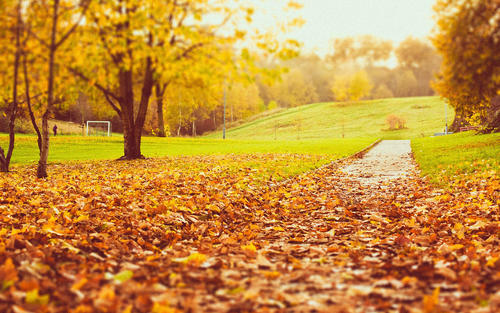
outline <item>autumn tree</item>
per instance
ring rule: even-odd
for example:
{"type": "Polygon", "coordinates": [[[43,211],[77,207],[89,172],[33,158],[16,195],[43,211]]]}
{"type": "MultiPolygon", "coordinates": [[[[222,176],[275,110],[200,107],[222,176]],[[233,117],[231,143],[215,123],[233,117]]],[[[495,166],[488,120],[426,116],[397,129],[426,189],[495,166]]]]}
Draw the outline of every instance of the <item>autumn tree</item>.
{"type": "Polygon", "coordinates": [[[359,71],[354,74],[351,80],[349,89],[350,99],[353,101],[357,101],[364,97],[368,96],[372,90],[373,86],[368,76],[365,71],[359,71]]]}
{"type": "Polygon", "coordinates": [[[412,71],[416,79],[417,83],[416,91],[414,89],[414,94],[419,96],[428,95],[432,95],[433,91],[431,87],[431,82],[439,70],[441,59],[431,44],[423,40],[411,37],[408,37],[396,47],[395,53],[398,60],[399,66],[401,68],[412,71]]]}
{"type": "Polygon", "coordinates": [[[488,1],[438,0],[434,8],[436,15],[437,23],[432,40],[437,50],[443,58],[443,63],[438,81],[434,86],[441,96],[449,100],[450,104],[455,108],[456,114],[452,129],[455,130],[463,124],[473,115],[479,114],[489,129],[498,131],[500,127],[500,113],[497,109],[487,113],[492,107],[492,99],[500,93],[500,53],[500,1],[496,0],[488,1]]]}
{"type": "Polygon", "coordinates": [[[375,88],[372,94],[372,98],[374,99],[378,99],[393,98],[394,96],[393,92],[384,84],[381,84],[375,88]]]}
{"type": "Polygon", "coordinates": [[[284,75],[281,81],[273,85],[270,89],[270,98],[278,103],[282,107],[294,107],[306,104],[313,103],[318,101],[318,96],[315,87],[311,81],[306,80],[303,73],[299,69],[294,69],[284,75]]]}
{"type": "Polygon", "coordinates": [[[0,13],[4,17],[0,23],[0,42],[6,51],[4,51],[6,58],[0,61],[0,68],[6,72],[0,74],[0,82],[2,85],[0,92],[2,93],[3,101],[6,111],[6,116],[8,121],[9,141],[7,155],[0,146],[0,171],[4,172],[8,172],[11,159],[14,148],[15,137],[14,126],[19,105],[19,81],[21,65],[22,45],[22,37],[24,32],[22,12],[22,0],[15,1],[6,1],[0,4],[0,13]],[[9,59],[13,62],[10,64],[9,59]]]}
{"type": "Polygon", "coordinates": [[[245,32],[240,31],[237,26],[239,21],[251,20],[252,9],[238,5],[234,6],[231,1],[207,1],[203,0],[189,1],[152,1],[126,0],[120,1],[103,0],[95,1],[89,10],[85,30],[80,39],[80,48],[86,55],[71,69],[75,74],[93,85],[102,92],[107,102],[121,118],[124,132],[124,159],[141,158],[141,138],[151,96],[155,87],[157,103],[161,103],[162,96],[171,80],[175,78],[179,67],[174,65],[201,54],[219,59],[221,50],[226,51],[238,41],[243,39],[245,32]],[[231,25],[230,29],[223,32],[218,31],[225,25],[231,25]]]}
{"type": "Polygon", "coordinates": [[[80,39],[81,50],[86,51],[85,59],[71,69],[78,76],[93,85],[102,92],[107,102],[121,118],[124,134],[124,159],[132,159],[141,158],[141,137],[151,96],[162,72],[169,71],[168,65],[177,60],[187,57],[200,47],[209,43],[212,38],[212,31],[210,27],[203,27],[200,22],[201,15],[212,7],[204,1],[193,1],[187,2],[169,1],[165,2],[132,0],[120,1],[103,0],[93,2],[87,15],[87,23],[80,39]]]}
{"type": "Polygon", "coordinates": [[[316,90],[318,96],[318,100],[324,102],[332,100],[332,97],[330,87],[331,79],[334,74],[333,68],[326,62],[316,54],[309,54],[305,55],[301,55],[285,63],[285,66],[293,70],[300,70],[305,80],[312,83],[316,90]]]}
{"type": "Polygon", "coordinates": [[[261,101],[258,88],[255,83],[236,83],[238,84],[233,84],[227,93],[227,102],[229,106],[229,112],[231,121],[242,119],[246,118],[258,112],[261,101]]]}
{"type": "Polygon", "coordinates": [[[332,91],[337,101],[357,101],[369,95],[373,87],[373,86],[366,72],[362,70],[350,75],[338,75],[336,76],[332,86],[332,91]]]}
{"type": "Polygon", "coordinates": [[[337,75],[333,81],[332,87],[331,89],[333,94],[336,101],[348,101],[350,97],[349,96],[349,90],[351,79],[349,75],[337,75]]]}
{"type": "Polygon", "coordinates": [[[333,53],[327,57],[329,60],[338,66],[343,64],[356,63],[362,66],[368,66],[380,61],[385,61],[389,59],[393,50],[393,46],[391,41],[380,39],[370,35],[364,35],[364,36],[340,38],[336,38],[333,43],[333,53]]]}
{"type": "MultiPolygon", "coordinates": [[[[53,0],[49,1],[39,0],[30,3],[29,10],[33,26],[30,30],[31,35],[41,48],[39,57],[44,65],[46,73],[46,87],[43,91],[45,104],[40,109],[42,118],[41,125],[41,134],[39,140],[40,156],[37,168],[37,177],[42,178],[47,176],[47,163],[49,151],[49,119],[53,113],[54,107],[58,102],[62,102],[63,95],[57,92],[67,87],[56,81],[56,79],[64,67],[63,56],[68,55],[61,52],[68,48],[68,40],[75,32],[82,22],[86,11],[89,7],[91,0],[82,0],[77,2],[68,0],[53,0]]],[[[38,127],[34,119],[32,119],[34,127],[38,127]]]]}
{"type": "Polygon", "coordinates": [[[418,86],[418,82],[416,77],[412,70],[399,67],[392,71],[391,79],[388,87],[392,89],[395,96],[398,97],[409,97],[418,95],[417,90],[418,86]]]}

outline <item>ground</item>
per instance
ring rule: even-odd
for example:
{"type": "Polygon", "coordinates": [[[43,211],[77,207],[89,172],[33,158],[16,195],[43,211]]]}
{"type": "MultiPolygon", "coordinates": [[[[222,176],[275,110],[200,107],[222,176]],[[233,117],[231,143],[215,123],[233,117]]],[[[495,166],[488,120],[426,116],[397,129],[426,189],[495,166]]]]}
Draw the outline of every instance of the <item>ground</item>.
{"type": "MultiPolygon", "coordinates": [[[[481,171],[456,175],[441,174],[449,180],[443,188],[422,178],[409,152],[408,141],[383,142],[360,159],[352,158],[335,161],[298,176],[285,175],[285,169],[300,164],[324,164],[324,156],[301,154],[254,154],[170,157],[129,162],[105,161],[51,164],[49,180],[34,180],[34,167],[20,166],[0,181],[0,217],[0,311],[15,312],[33,311],[66,312],[298,312],[493,312],[500,309],[499,191],[498,157],[483,158],[481,171]]],[[[411,143],[420,150],[417,160],[424,165],[427,153],[447,140],[439,138],[411,143]]],[[[477,145],[466,149],[486,151],[478,142],[488,142],[494,151],[498,146],[498,136],[490,136],[488,141],[472,137],[457,137],[460,144],[477,145]]]]}

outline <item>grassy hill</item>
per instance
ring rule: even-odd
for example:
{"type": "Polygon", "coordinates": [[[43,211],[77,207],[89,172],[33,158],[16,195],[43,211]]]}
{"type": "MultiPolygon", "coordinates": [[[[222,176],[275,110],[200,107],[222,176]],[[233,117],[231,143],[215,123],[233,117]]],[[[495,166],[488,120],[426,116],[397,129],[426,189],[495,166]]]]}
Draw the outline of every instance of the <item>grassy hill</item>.
{"type": "MultiPolygon", "coordinates": [[[[277,112],[227,130],[227,138],[240,139],[273,139],[284,140],[330,138],[341,138],[343,133],[345,138],[364,137],[377,137],[387,139],[403,139],[430,136],[434,133],[443,131],[445,110],[443,101],[438,97],[416,97],[414,98],[398,98],[364,101],[349,103],[316,103],[277,112]],[[394,114],[405,119],[407,128],[400,130],[387,130],[386,118],[389,114],[394,114]]],[[[448,112],[448,126],[453,121],[454,113],[450,106],[448,112]]],[[[221,130],[207,135],[208,138],[221,138],[221,130]]]]}

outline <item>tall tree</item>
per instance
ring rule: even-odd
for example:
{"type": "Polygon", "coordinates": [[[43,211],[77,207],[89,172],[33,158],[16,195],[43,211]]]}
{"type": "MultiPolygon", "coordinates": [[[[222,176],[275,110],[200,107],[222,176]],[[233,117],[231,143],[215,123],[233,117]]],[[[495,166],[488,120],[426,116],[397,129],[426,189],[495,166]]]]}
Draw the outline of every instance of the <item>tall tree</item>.
{"type": "Polygon", "coordinates": [[[419,96],[432,95],[433,91],[431,87],[431,82],[439,70],[441,59],[431,44],[423,40],[411,37],[409,37],[400,43],[395,52],[400,67],[404,69],[412,71],[417,81],[417,89],[414,93],[419,96]]]}
{"type": "Polygon", "coordinates": [[[327,57],[329,60],[338,66],[342,64],[357,63],[361,66],[369,66],[379,61],[385,61],[389,59],[393,50],[393,46],[391,41],[379,39],[370,35],[364,35],[364,36],[340,38],[335,39],[333,43],[333,53],[327,57]]]}
{"type": "Polygon", "coordinates": [[[121,118],[124,132],[124,159],[132,159],[141,158],[141,137],[151,96],[156,85],[157,101],[161,104],[165,90],[179,68],[173,65],[197,54],[200,49],[210,47],[215,55],[217,48],[234,43],[238,36],[237,32],[224,36],[217,35],[216,31],[236,14],[237,9],[232,9],[222,1],[212,2],[203,0],[185,1],[169,0],[165,1],[121,0],[101,0],[94,2],[87,16],[88,23],[86,31],[82,39],[82,48],[88,53],[86,59],[81,61],[79,65],[72,69],[75,74],[88,81],[103,93],[108,103],[121,118]],[[218,22],[209,23],[205,17],[209,14],[220,14],[218,22]]]}
{"type": "Polygon", "coordinates": [[[443,58],[443,63],[438,82],[434,85],[439,94],[443,97],[449,99],[450,104],[455,108],[456,114],[452,129],[456,128],[473,115],[480,115],[486,124],[488,116],[498,116],[490,120],[488,127],[491,130],[500,130],[498,115],[499,111],[487,113],[492,106],[492,98],[500,93],[500,24],[500,0],[485,1],[477,0],[438,0],[434,8],[436,15],[437,23],[432,40],[436,48],[443,58]]]}
{"type": "MultiPolygon", "coordinates": [[[[39,44],[43,47],[42,56],[41,56],[46,64],[47,77],[46,78],[46,103],[41,112],[42,116],[41,135],[40,156],[37,168],[37,177],[42,178],[47,177],[47,163],[49,151],[49,128],[48,121],[54,109],[55,103],[61,100],[57,98],[56,89],[56,79],[58,71],[61,67],[60,50],[64,49],[63,46],[79,27],[92,0],[82,0],[77,2],[69,0],[36,0],[30,5],[31,13],[31,17],[37,21],[33,21],[37,27],[30,29],[32,35],[39,44]]],[[[37,127],[36,122],[32,119],[35,128],[37,127]]]]}
{"type": "Polygon", "coordinates": [[[290,72],[283,76],[282,81],[272,86],[270,92],[271,99],[277,102],[282,107],[294,107],[306,104],[313,103],[318,101],[318,96],[315,87],[311,81],[306,80],[303,73],[297,69],[292,69],[290,72]]]}
{"type": "Polygon", "coordinates": [[[21,65],[22,48],[22,38],[24,31],[22,11],[22,0],[14,1],[6,1],[0,5],[0,12],[4,17],[0,23],[1,33],[0,41],[4,41],[2,46],[10,46],[9,42],[13,42],[12,53],[7,52],[7,60],[13,53],[13,60],[12,65],[8,63],[4,65],[10,73],[6,73],[2,76],[10,81],[4,82],[11,88],[2,88],[3,91],[7,91],[3,99],[6,106],[6,114],[8,122],[9,140],[7,155],[0,146],[0,171],[4,172],[8,172],[12,155],[14,150],[15,136],[14,126],[19,105],[19,81],[21,65]]]}

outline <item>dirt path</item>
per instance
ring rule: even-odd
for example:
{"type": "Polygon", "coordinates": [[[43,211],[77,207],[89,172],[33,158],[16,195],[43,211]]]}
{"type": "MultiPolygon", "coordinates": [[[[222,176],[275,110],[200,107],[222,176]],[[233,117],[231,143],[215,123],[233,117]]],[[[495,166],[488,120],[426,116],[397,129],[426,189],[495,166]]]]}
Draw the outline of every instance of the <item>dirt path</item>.
{"type": "Polygon", "coordinates": [[[415,174],[416,168],[411,156],[411,148],[409,140],[384,140],[377,145],[372,149],[363,157],[344,167],[342,171],[347,174],[350,179],[355,180],[365,186],[379,184],[384,184],[393,180],[406,179],[415,174]]]}
{"type": "MultiPolygon", "coordinates": [[[[452,249],[453,234],[443,229],[441,208],[447,203],[435,201],[440,194],[429,187],[418,177],[408,141],[383,141],[362,158],[346,165],[332,165],[300,177],[273,191],[269,198],[280,198],[278,203],[262,202],[265,214],[252,223],[253,235],[247,236],[257,248],[254,252],[243,249],[243,254],[230,254],[233,266],[222,271],[222,276],[236,288],[241,288],[241,293],[236,297],[221,293],[200,298],[199,306],[208,311],[230,310],[236,312],[257,311],[312,312],[438,312],[443,307],[445,312],[468,312],[478,305],[469,286],[484,279],[485,272],[467,281],[468,286],[458,284],[458,269],[469,260],[466,252],[452,249]],[[229,302],[221,301],[225,297],[229,302]]],[[[490,279],[489,284],[495,284],[496,279],[490,279]]]]}

